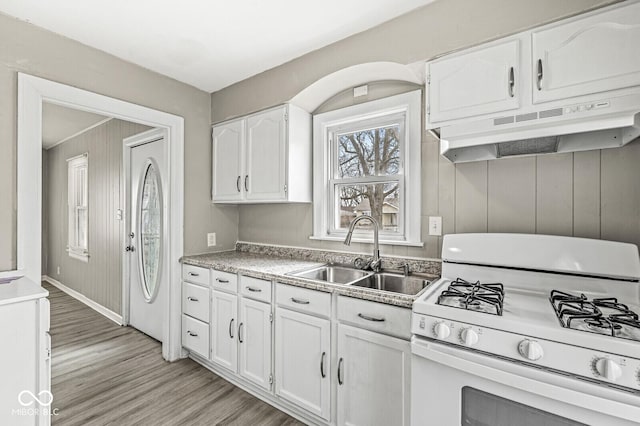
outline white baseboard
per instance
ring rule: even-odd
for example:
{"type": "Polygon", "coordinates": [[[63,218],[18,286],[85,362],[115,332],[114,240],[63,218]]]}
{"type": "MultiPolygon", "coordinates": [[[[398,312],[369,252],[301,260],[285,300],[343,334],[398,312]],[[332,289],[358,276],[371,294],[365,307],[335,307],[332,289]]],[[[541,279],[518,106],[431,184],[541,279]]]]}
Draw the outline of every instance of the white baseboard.
{"type": "Polygon", "coordinates": [[[68,287],[56,280],[46,275],[42,275],[42,280],[47,282],[72,297],[119,325],[123,325],[123,321],[122,316],[114,312],[92,300],[80,293],[68,287]]]}

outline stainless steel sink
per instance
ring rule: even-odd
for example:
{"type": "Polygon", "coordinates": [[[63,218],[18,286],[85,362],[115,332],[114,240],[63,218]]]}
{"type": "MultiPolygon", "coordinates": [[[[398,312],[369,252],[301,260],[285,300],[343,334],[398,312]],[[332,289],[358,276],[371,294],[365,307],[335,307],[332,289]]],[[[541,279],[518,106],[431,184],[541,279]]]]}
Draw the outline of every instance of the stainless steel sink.
{"type": "Polygon", "coordinates": [[[414,295],[418,293],[428,284],[427,280],[414,276],[406,276],[399,274],[385,272],[381,272],[363,278],[351,284],[354,286],[363,287],[380,290],[411,295],[414,295]]]}
{"type": "Polygon", "coordinates": [[[287,275],[332,283],[347,284],[351,284],[358,280],[372,275],[372,272],[346,267],[325,265],[308,270],[306,270],[290,273],[287,275]]]}

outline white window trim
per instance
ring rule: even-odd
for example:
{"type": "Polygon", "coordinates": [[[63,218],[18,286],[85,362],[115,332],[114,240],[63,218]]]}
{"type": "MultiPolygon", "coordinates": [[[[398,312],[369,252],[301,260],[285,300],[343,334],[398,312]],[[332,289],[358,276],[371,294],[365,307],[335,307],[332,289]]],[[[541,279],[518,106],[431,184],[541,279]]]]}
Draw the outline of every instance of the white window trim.
{"type": "Polygon", "coordinates": [[[88,182],[88,152],[83,154],[67,159],[68,175],[68,198],[67,202],[68,208],[68,237],[67,252],[70,257],[81,261],[88,262],[89,258],[88,243],[89,238],[88,234],[89,228],[88,182]],[[72,177],[73,170],[82,167],[86,168],[84,187],[87,216],[85,234],[87,237],[87,247],[82,247],[72,244],[76,239],[75,231],[77,226],[76,221],[78,216],[72,210],[76,205],[75,198],[76,190],[75,186],[76,182],[72,177]]]}
{"type": "MultiPolygon", "coordinates": [[[[340,126],[347,126],[352,123],[379,118],[395,114],[405,114],[404,156],[402,160],[404,173],[404,200],[405,216],[403,237],[380,233],[380,244],[422,247],[421,234],[421,107],[422,94],[420,90],[414,91],[315,115],[313,119],[313,165],[314,169],[313,204],[313,234],[310,239],[337,241],[343,241],[346,235],[346,231],[331,230],[333,218],[329,214],[330,210],[328,204],[334,202],[331,198],[332,190],[330,186],[331,172],[331,159],[332,151],[329,140],[330,130],[340,126]]],[[[372,231],[355,233],[352,242],[372,243],[372,231]]]]}

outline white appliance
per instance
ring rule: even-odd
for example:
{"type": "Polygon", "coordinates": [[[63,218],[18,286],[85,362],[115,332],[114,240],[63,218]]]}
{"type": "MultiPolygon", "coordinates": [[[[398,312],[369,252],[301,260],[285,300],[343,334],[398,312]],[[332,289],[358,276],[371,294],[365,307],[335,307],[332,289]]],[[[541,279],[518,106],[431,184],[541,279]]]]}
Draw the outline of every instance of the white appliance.
{"type": "Polygon", "coordinates": [[[640,424],[640,261],[636,245],[596,240],[538,235],[502,234],[459,234],[444,236],[442,277],[414,302],[412,320],[412,425],[472,425],[517,426],[524,425],[567,426],[584,425],[621,426],[640,424]]]}

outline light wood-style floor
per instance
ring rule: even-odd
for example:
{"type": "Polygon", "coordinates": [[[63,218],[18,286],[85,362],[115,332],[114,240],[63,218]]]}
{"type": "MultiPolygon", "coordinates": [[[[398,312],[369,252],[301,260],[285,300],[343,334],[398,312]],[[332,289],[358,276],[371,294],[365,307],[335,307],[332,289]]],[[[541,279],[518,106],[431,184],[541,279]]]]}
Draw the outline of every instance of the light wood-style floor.
{"type": "Polygon", "coordinates": [[[168,363],[162,359],[160,343],[132,328],[119,326],[47,283],[42,283],[50,293],[51,311],[51,330],[53,351],[52,366],[52,392],[54,396],[52,408],[58,408],[58,415],[52,419],[53,426],[70,425],[153,425],[301,425],[296,420],[238,388],[189,359],[168,363]]]}

